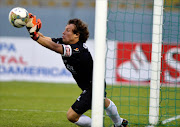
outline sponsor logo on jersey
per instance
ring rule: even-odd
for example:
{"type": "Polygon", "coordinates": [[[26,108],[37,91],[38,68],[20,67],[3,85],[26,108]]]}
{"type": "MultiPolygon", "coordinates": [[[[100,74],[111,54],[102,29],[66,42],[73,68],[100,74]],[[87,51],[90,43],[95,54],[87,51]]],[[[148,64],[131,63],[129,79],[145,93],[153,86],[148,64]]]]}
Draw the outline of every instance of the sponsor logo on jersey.
{"type": "Polygon", "coordinates": [[[74,49],[74,51],[79,52],[79,48],[75,48],[77,49],[74,49]]]}

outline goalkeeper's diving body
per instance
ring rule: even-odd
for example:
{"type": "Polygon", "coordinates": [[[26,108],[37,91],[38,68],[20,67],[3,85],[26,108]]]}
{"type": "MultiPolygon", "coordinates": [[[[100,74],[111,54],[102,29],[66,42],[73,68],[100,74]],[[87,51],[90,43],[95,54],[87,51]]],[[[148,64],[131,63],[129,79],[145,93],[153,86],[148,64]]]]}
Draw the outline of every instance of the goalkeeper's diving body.
{"type": "MultiPolygon", "coordinates": [[[[39,18],[36,22],[36,16],[35,16],[30,13],[29,12],[30,18],[26,26],[30,34],[31,38],[41,45],[53,51],[62,55],[62,58],[64,63],[66,67],[71,73],[77,84],[82,91],[82,92],[75,102],[72,105],[67,112],[67,118],[70,122],[74,123],[79,126],[84,127],[90,127],[91,125],[91,118],[85,115],[83,115],[87,110],[91,109],[92,91],[93,60],[92,57],[85,44],[89,36],[88,26],[82,21],[79,19],[73,19],[69,20],[65,28],[62,38],[51,38],[43,35],[42,33],[38,32],[39,31],[41,27],[41,22],[39,18]]],[[[116,105],[109,99],[105,97],[104,104],[107,115],[109,116],[114,123],[114,127],[127,127],[128,121],[120,117],[118,113],[116,105]]]]}

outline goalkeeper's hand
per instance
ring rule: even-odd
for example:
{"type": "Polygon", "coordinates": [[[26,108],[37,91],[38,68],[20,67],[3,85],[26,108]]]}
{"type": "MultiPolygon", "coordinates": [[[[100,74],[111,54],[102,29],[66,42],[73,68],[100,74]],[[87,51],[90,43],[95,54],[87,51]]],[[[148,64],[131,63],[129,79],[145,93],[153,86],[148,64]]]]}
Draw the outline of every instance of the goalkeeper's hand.
{"type": "Polygon", "coordinates": [[[42,24],[40,19],[37,19],[37,22],[36,20],[36,16],[30,13],[29,14],[29,21],[27,22],[26,27],[28,31],[29,32],[32,39],[36,41],[37,41],[39,37],[38,32],[41,28],[42,24]]]}

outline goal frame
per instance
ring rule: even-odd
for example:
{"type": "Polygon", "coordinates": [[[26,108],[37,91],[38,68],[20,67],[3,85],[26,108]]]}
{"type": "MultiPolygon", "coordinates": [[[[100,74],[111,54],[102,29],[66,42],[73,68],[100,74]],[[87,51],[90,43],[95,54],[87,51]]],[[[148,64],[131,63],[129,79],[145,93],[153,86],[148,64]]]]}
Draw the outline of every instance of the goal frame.
{"type": "Polygon", "coordinates": [[[103,120],[104,102],[104,88],[105,70],[105,63],[106,45],[106,40],[107,22],[107,6],[108,1],[106,0],[96,0],[95,15],[95,52],[93,70],[93,84],[92,103],[92,127],[103,127],[103,120]]]}
{"type": "Polygon", "coordinates": [[[161,65],[161,57],[162,41],[162,37],[163,19],[163,9],[164,1],[162,0],[154,0],[153,13],[153,22],[152,39],[152,46],[151,63],[151,73],[150,90],[150,95],[149,112],[149,124],[153,125],[157,125],[159,121],[159,105],[160,87],[160,83],[161,65]]]}

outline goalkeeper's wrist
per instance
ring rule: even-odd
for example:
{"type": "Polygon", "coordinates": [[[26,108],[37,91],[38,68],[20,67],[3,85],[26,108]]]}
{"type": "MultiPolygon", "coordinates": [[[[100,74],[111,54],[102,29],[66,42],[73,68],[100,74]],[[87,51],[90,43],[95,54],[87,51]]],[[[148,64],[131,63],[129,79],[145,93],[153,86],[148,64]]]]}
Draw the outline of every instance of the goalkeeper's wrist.
{"type": "Polygon", "coordinates": [[[31,38],[36,41],[39,39],[40,35],[36,32],[34,32],[32,37],[31,38]]]}

